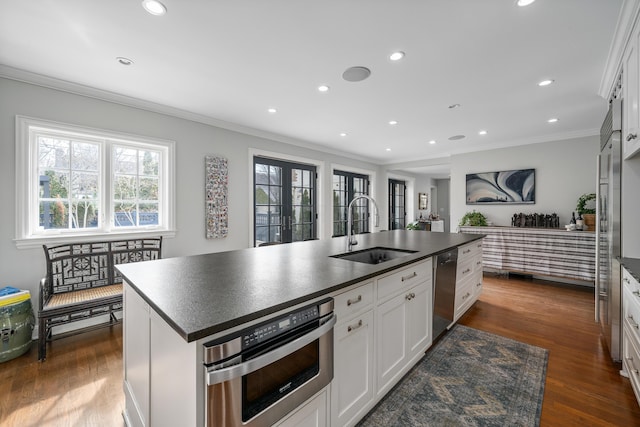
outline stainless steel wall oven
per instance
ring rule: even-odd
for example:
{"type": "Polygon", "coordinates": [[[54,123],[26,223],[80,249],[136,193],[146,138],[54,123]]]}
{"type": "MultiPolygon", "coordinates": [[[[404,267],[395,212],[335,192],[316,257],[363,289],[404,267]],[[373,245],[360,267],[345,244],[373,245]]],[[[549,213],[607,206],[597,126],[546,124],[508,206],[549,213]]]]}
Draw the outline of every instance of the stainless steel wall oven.
{"type": "Polygon", "coordinates": [[[273,318],[225,337],[204,343],[205,397],[206,401],[205,416],[206,425],[210,427],[249,426],[253,427],[270,426],[328,385],[333,377],[333,327],[336,321],[333,311],[333,299],[329,298],[316,303],[273,318]]]}

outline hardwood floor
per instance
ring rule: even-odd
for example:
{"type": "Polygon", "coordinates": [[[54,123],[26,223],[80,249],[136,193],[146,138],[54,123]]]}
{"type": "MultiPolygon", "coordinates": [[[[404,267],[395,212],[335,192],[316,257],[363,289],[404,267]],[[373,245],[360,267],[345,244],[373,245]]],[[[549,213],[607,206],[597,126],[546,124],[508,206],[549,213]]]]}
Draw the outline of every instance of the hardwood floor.
{"type": "Polygon", "coordinates": [[[537,280],[511,279],[485,274],[483,294],[459,322],[464,325],[548,349],[549,357],[540,426],[640,426],[640,409],[633,393],[629,380],[619,375],[620,366],[613,363],[600,337],[599,327],[594,321],[594,309],[593,290],[537,280]]]}
{"type": "Polygon", "coordinates": [[[122,355],[122,324],[107,328],[100,329],[56,341],[51,344],[47,353],[47,360],[41,364],[37,359],[37,342],[33,343],[29,352],[13,360],[0,364],[0,427],[21,427],[52,426],[59,427],[74,426],[119,427],[124,425],[122,414],[124,407],[122,355]]]}
{"type": "MultiPolygon", "coordinates": [[[[550,351],[541,421],[541,426],[640,426],[640,411],[628,380],[618,374],[619,367],[611,362],[600,340],[598,327],[593,320],[593,291],[541,281],[533,281],[485,275],[484,293],[459,323],[544,348],[550,351]]],[[[121,414],[125,403],[122,388],[122,327],[114,326],[54,342],[48,352],[48,360],[42,364],[37,361],[37,349],[34,343],[29,353],[0,365],[0,426],[44,426],[124,426],[121,414]]]]}

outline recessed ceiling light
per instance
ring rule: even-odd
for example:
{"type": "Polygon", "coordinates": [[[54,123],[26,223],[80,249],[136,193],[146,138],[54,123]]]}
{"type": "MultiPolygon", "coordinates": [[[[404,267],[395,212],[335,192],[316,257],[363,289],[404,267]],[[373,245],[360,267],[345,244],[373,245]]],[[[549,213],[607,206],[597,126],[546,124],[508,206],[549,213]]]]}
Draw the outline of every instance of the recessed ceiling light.
{"type": "Polygon", "coordinates": [[[538,86],[542,86],[541,87],[550,85],[555,81],[552,79],[545,79],[547,80],[543,80],[538,83],[538,86]]]}
{"type": "Polygon", "coordinates": [[[389,120],[389,125],[397,125],[398,123],[399,122],[395,120],[391,120],[390,122],[389,120]]]}
{"type": "Polygon", "coordinates": [[[391,148],[386,148],[386,151],[389,152],[391,151],[391,148]]]}
{"type": "Polygon", "coordinates": [[[555,123],[559,121],[559,119],[557,118],[550,118],[548,121],[548,123],[555,123]]]}
{"type": "Polygon", "coordinates": [[[322,92],[326,92],[330,90],[329,86],[325,85],[321,85],[318,87],[318,91],[322,92]]]}
{"type": "Polygon", "coordinates": [[[371,71],[367,68],[362,66],[355,66],[351,67],[344,71],[342,76],[344,80],[352,82],[358,82],[367,79],[371,75],[371,71]]]}
{"type": "Polygon", "coordinates": [[[465,135],[455,135],[448,138],[448,139],[452,141],[464,139],[465,137],[465,135]]]}
{"type": "Polygon", "coordinates": [[[431,140],[430,139],[429,144],[434,145],[432,144],[436,144],[436,141],[435,140],[431,140]]]}
{"type": "Polygon", "coordinates": [[[133,64],[133,61],[130,59],[123,57],[117,57],[116,60],[122,65],[128,66],[133,64]]]}
{"type": "Polygon", "coordinates": [[[485,130],[481,130],[477,133],[480,135],[487,135],[488,132],[485,130]]]}
{"type": "Polygon", "coordinates": [[[521,7],[527,6],[533,3],[536,0],[517,0],[516,4],[521,7]]]}
{"type": "Polygon", "coordinates": [[[346,137],[347,135],[347,133],[343,132],[341,133],[340,134],[341,137],[346,137]]]}
{"type": "Polygon", "coordinates": [[[160,2],[156,0],[142,0],[142,7],[149,13],[153,15],[160,16],[165,14],[167,10],[165,6],[160,2]]]}
{"type": "Polygon", "coordinates": [[[389,57],[389,59],[392,61],[397,61],[401,59],[405,56],[405,53],[401,51],[399,51],[392,53],[389,57]]]}
{"type": "Polygon", "coordinates": [[[278,111],[274,108],[269,108],[267,111],[272,114],[274,114],[278,111]]]}

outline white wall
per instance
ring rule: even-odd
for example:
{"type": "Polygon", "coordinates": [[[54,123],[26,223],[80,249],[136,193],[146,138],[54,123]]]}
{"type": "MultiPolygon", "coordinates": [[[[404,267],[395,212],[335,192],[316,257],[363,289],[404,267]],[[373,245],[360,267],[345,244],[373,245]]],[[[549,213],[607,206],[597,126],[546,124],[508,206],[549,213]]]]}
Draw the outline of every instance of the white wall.
{"type": "Polygon", "coordinates": [[[481,212],[496,225],[511,225],[511,219],[514,213],[539,213],[548,214],[557,213],[560,217],[560,225],[568,224],[572,212],[576,209],[577,200],[583,193],[596,193],[596,158],[599,152],[599,136],[574,139],[477,152],[452,156],[451,163],[451,230],[455,231],[460,218],[467,212],[474,210],[481,212]],[[466,174],[473,173],[520,169],[535,168],[535,191],[536,203],[531,205],[466,205],[466,174]]]}
{"type": "MultiPolygon", "coordinates": [[[[383,175],[379,166],[349,158],[232,131],[192,121],[8,79],[0,78],[0,192],[0,199],[5,204],[0,211],[0,287],[9,285],[31,291],[34,306],[37,308],[38,282],[45,273],[45,260],[42,248],[32,249],[17,249],[13,240],[15,236],[15,115],[21,115],[137,135],[153,137],[176,141],[177,229],[176,237],[163,240],[163,257],[169,257],[230,250],[248,247],[252,214],[250,150],[254,149],[320,161],[323,166],[324,174],[321,184],[323,191],[319,198],[319,216],[322,223],[322,237],[327,238],[331,235],[331,180],[330,171],[333,164],[376,172],[378,179],[383,175]],[[227,158],[229,166],[229,233],[226,239],[206,239],[204,227],[204,159],[205,155],[219,155],[227,158]]],[[[387,186],[376,185],[375,198],[381,201],[381,224],[385,224],[383,191],[387,186]]]]}

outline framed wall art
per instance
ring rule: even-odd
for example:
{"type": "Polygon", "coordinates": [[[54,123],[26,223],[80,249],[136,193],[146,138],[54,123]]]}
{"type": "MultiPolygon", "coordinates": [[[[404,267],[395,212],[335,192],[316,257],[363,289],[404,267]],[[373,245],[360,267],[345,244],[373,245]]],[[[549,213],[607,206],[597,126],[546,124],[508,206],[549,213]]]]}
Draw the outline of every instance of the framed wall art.
{"type": "Polygon", "coordinates": [[[521,169],[519,170],[513,170],[493,172],[475,173],[466,175],[466,205],[485,204],[535,204],[535,169],[521,169]]]}
{"type": "Polygon", "coordinates": [[[222,238],[227,237],[228,231],[228,163],[227,159],[221,157],[205,156],[205,163],[206,175],[205,182],[206,238],[222,238]]]}

